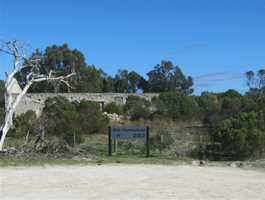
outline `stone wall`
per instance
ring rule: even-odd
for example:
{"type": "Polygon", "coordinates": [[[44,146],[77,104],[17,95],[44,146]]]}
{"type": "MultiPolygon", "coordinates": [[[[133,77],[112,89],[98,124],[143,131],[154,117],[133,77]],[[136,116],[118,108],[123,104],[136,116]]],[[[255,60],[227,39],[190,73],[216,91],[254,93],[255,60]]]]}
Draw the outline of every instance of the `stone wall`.
{"type": "Polygon", "coordinates": [[[139,94],[117,93],[29,93],[24,96],[22,100],[18,106],[16,111],[16,115],[18,115],[26,112],[30,110],[31,110],[35,111],[38,116],[40,115],[43,109],[44,105],[46,99],[50,97],[62,96],[66,98],[71,101],[79,101],[83,99],[86,100],[94,101],[99,102],[102,106],[111,102],[115,102],[117,104],[122,105],[126,103],[126,98],[130,95],[138,96],[145,99],[149,101],[154,97],[160,95],[157,93],[147,93],[139,94]]]}

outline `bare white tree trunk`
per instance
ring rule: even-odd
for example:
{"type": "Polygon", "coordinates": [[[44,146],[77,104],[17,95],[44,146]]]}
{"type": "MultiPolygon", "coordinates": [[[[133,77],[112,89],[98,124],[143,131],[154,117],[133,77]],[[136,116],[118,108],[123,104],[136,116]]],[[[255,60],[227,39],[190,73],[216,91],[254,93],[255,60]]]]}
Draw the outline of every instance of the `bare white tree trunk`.
{"type": "Polygon", "coordinates": [[[51,80],[52,81],[59,81],[67,85],[67,87],[71,87],[70,86],[66,79],[70,78],[72,76],[76,74],[74,72],[65,76],[60,76],[58,77],[54,76],[54,72],[50,71],[48,75],[36,73],[40,70],[37,70],[40,66],[37,60],[29,60],[26,66],[24,62],[26,59],[22,54],[16,41],[11,42],[6,42],[0,50],[1,51],[10,55],[14,57],[14,64],[12,72],[7,76],[5,83],[6,92],[5,93],[5,119],[3,124],[0,129],[2,133],[0,141],[0,151],[4,150],[3,149],[4,143],[7,133],[13,124],[13,117],[17,107],[24,96],[33,83],[38,82],[47,81],[51,80]],[[25,86],[22,90],[17,96],[13,96],[11,89],[13,85],[16,80],[15,75],[20,72],[24,67],[31,68],[30,72],[27,74],[27,78],[25,86]]]}

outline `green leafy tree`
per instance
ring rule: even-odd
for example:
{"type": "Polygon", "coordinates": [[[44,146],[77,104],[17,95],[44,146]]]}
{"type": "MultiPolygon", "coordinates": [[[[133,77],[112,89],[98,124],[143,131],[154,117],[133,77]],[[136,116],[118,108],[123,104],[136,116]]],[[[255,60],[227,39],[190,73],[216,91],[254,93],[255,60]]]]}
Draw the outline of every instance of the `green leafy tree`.
{"type": "MultiPolygon", "coordinates": [[[[106,74],[100,69],[98,69],[93,65],[87,65],[85,61],[84,55],[78,50],[69,48],[67,44],[57,45],[48,46],[43,53],[38,49],[32,54],[32,58],[41,59],[41,66],[40,70],[43,74],[47,74],[51,70],[58,75],[64,75],[70,72],[75,71],[76,75],[70,78],[71,92],[104,92],[113,90],[113,88],[106,89],[109,84],[111,83],[109,78],[106,78],[106,74]]],[[[39,83],[34,83],[29,92],[67,92],[70,90],[65,85],[55,82],[43,82],[39,83]]],[[[22,86],[27,73],[22,73],[17,75],[18,80],[22,86]]]]}
{"type": "Polygon", "coordinates": [[[103,78],[102,71],[97,69],[96,68],[93,64],[92,66],[88,66],[81,68],[74,81],[72,92],[102,92],[103,90],[103,78]]]}
{"type": "Polygon", "coordinates": [[[142,89],[140,87],[142,78],[139,74],[133,71],[128,74],[129,82],[129,92],[132,93],[136,93],[138,89],[142,89]]]}
{"type": "Polygon", "coordinates": [[[143,77],[142,77],[137,73],[133,71],[129,72],[128,70],[119,70],[114,79],[114,84],[115,92],[126,93],[134,93],[138,91],[140,89],[142,89],[143,83],[143,77]]]}
{"type": "Polygon", "coordinates": [[[115,92],[123,93],[127,93],[125,92],[129,91],[129,72],[126,70],[119,70],[117,74],[115,75],[114,82],[115,92]]]}
{"type": "Polygon", "coordinates": [[[174,66],[172,62],[170,61],[161,61],[161,63],[155,66],[154,69],[147,73],[148,77],[149,89],[150,92],[160,92],[179,91],[183,92],[186,94],[191,94],[194,90],[191,88],[193,84],[193,80],[190,76],[186,77],[178,66],[174,66]]]}

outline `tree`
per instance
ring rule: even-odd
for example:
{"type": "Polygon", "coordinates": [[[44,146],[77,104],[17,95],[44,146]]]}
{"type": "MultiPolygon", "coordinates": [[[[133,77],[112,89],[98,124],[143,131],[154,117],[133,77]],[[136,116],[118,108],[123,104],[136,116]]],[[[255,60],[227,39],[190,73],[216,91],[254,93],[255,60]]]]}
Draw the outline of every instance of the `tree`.
{"type": "Polygon", "coordinates": [[[255,82],[254,77],[255,79],[255,73],[252,71],[248,71],[247,73],[246,71],[246,75],[245,73],[247,80],[247,85],[250,89],[254,87],[253,86],[255,87],[255,82]]]}
{"type": "Polygon", "coordinates": [[[131,93],[136,93],[138,89],[141,89],[140,86],[141,81],[142,77],[137,73],[135,71],[131,71],[128,75],[129,83],[129,88],[128,92],[131,93]]]}
{"type": "Polygon", "coordinates": [[[12,71],[7,76],[5,83],[5,118],[4,122],[1,127],[0,152],[3,148],[3,145],[7,134],[9,130],[13,124],[13,116],[15,112],[17,106],[23,97],[27,92],[31,86],[35,83],[46,81],[58,81],[64,83],[67,87],[71,87],[67,80],[75,74],[74,72],[67,74],[63,75],[59,75],[51,69],[45,73],[41,71],[40,59],[34,56],[28,59],[23,53],[23,46],[16,41],[10,41],[8,42],[3,42],[2,46],[0,49],[0,51],[12,56],[14,60],[14,65],[12,71]],[[16,78],[19,73],[23,73],[23,87],[19,94],[15,97],[13,96],[11,91],[12,87],[17,80],[16,78]]]}
{"type": "Polygon", "coordinates": [[[257,73],[258,79],[258,88],[261,88],[265,86],[265,70],[264,69],[260,69],[257,73]]]}
{"type": "Polygon", "coordinates": [[[261,69],[256,72],[258,73],[252,72],[254,71],[249,71],[245,73],[247,80],[247,86],[248,86],[250,90],[257,90],[262,89],[265,85],[265,69],[261,69]]]}
{"type": "Polygon", "coordinates": [[[133,71],[129,72],[128,70],[119,70],[114,79],[114,82],[115,92],[126,93],[134,93],[138,91],[140,89],[142,89],[142,85],[143,77],[141,76],[137,73],[133,71]]]}
{"type": "Polygon", "coordinates": [[[117,74],[115,75],[114,82],[115,92],[124,93],[126,93],[129,89],[129,81],[128,74],[129,74],[128,70],[119,70],[117,74]]]}
{"type": "MultiPolygon", "coordinates": [[[[54,71],[57,75],[64,76],[74,71],[75,71],[76,75],[77,76],[69,78],[69,82],[72,86],[72,89],[75,88],[75,83],[81,69],[86,66],[85,61],[83,54],[79,51],[75,49],[73,50],[69,48],[67,44],[60,45],[56,45],[48,46],[43,53],[38,48],[34,51],[30,59],[39,58],[39,66],[38,70],[43,74],[47,74],[50,71],[54,71]]],[[[33,84],[29,91],[32,92],[67,92],[70,88],[66,86],[60,82],[49,82],[41,82],[33,84]]],[[[18,74],[23,77],[17,78],[19,82],[23,84],[23,80],[27,74],[27,70],[24,76],[23,73],[18,74]]]]}
{"type": "Polygon", "coordinates": [[[77,72],[77,76],[75,80],[71,82],[74,88],[71,90],[74,92],[102,92],[104,85],[102,74],[103,73],[101,70],[95,69],[97,68],[93,65],[89,66],[83,67],[77,72]]]}
{"type": "Polygon", "coordinates": [[[55,72],[60,75],[64,75],[68,73],[74,68],[76,75],[68,79],[72,87],[71,88],[67,87],[59,82],[48,82],[34,83],[32,87],[30,88],[30,92],[79,92],[109,92],[114,90],[111,87],[111,81],[107,75],[100,69],[98,69],[93,65],[87,65],[83,54],[79,50],[75,49],[71,49],[67,44],[61,45],[52,45],[47,47],[43,53],[38,49],[33,53],[32,58],[37,56],[41,59],[40,66],[41,73],[45,73],[50,70],[56,71],[55,72]]]}
{"type": "Polygon", "coordinates": [[[194,90],[191,88],[193,84],[193,80],[190,76],[186,77],[178,66],[174,66],[172,62],[170,61],[161,61],[161,63],[155,66],[154,69],[147,73],[149,80],[148,78],[149,88],[150,92],[160,92],[179,91],[183,92],[186,94],[191,94],[194,90]]]}

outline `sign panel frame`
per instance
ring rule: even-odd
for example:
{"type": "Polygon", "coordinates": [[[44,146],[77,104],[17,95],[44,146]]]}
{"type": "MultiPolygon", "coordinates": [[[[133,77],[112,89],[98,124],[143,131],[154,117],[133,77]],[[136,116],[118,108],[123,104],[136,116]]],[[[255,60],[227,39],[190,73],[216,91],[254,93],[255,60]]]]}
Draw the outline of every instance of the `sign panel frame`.
{"type": "Polygon", "coordinates": [[[115,125],[111,127],[111,139],[120,140],[130,140],[141,139],[146,140],[146,137],[147,127],[143,126],[129,126],[127,125],[123,126],[119,125],[115,125]]]}
{"type": "Polygon", "coordinates": [[[108,127],[108,152],[110,157],[112,154],[112,141],[114,141],[114,146],[116,151],[116,144],[118,140],[138,140],[140,139],[145,141],[146,147],[146,157],[149,157],[149,126],[144,126],[126,125],[113,125],[115,126],[108,127]]]}

